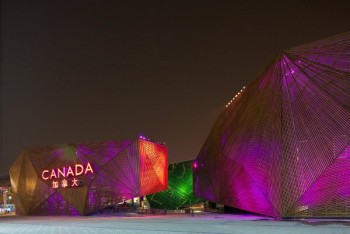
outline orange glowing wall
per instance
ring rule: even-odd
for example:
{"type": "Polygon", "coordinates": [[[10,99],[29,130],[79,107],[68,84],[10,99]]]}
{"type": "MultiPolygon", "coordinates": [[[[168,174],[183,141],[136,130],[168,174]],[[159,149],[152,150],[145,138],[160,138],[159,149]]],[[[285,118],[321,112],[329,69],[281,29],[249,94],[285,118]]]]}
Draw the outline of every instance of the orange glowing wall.
{"type": "Polygon", "coordinates": [[[144,195],[149,194],[165,190],[168,188],[168,170],[167,172],[168,160],[167,150],[166,146],[148,141],[139,139],[139,145],[140,168],[140,172],[141,194],[144,195]]]}

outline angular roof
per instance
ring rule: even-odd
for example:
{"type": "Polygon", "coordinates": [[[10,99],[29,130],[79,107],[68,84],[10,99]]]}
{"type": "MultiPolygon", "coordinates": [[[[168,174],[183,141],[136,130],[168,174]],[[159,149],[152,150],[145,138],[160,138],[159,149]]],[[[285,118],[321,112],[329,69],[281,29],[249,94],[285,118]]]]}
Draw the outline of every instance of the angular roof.
{"type": "Polygon", "coordinates": [[[350,187],[348,180],[350,173],[350,53],[350,32],[283,51],[269,64],[261,75],[232,99],[218,118],[196,160],[199,166],[195,171],[195,180],[194,189],[197,196],[226,205],[253,212],[276,217],[305,216],[337,216],[350,215],[350,211],[346,211],[346,204],[350,202],[350,187]]]}

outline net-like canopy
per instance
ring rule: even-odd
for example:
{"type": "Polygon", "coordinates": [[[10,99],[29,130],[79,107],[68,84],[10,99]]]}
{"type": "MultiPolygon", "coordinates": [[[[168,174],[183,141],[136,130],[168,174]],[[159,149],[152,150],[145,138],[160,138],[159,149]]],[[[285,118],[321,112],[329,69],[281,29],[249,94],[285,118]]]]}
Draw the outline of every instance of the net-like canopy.
{"type": "Polygon", "coordinates": [[[280,217],[309,216],[350,216],[350,210],[350,154],[350,32],[286,50],[277,56],[261,75],[232,99],[218,118],[196,160],[198,167],[194,172],[194,189],[197,196],[216,202],[241,209],[270,216],[280,217]]]}
{"type": "Polygon", "coordinates": [[[167,168],[168,162],[166,146],[142,139],[137,139],[126,141],[111,141],[95,143],[63,145],[59,146],[30,148],[23,151],[11,167],[10,172],[11,182],[13,189],[17,214],[26,215],[65,215],[69,214],[84,215],[115,204],[124,200],[160,191],[167,189],[167,168]]]}
{"type": "Polygon", "coordinates": [[[147,199],[149,203],[151,208],[165,209],[169,209],[173,210],[182,208],[187,207],[201,202],[203,200],[193,195],[193,175],[192,166],[193,160],[189,160],[191,161],[187,161],[171,164],[168,167],[168,189],[154,194],[147,195],[147,199]]]}

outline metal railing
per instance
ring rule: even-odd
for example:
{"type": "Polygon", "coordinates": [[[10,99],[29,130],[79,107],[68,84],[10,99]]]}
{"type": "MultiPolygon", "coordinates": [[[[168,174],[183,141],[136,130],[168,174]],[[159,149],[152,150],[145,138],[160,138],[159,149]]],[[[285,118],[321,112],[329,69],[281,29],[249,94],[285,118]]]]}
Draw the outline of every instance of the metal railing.
{"type": "Polygon", "coordinates": [[[167,210],[165,209],[159,209],[143,208],[138,208],[137,210],[137,214],[153,215],[165,215],[167,214],[167,210]]]}

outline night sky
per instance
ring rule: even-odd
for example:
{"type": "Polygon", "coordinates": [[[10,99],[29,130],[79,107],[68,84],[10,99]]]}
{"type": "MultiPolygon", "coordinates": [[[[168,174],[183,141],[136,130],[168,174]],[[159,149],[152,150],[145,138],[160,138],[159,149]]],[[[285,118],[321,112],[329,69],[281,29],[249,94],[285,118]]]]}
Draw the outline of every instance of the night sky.
{"type": "Polygon", "coordinates": [[[23,148],[30,146],[42,146],[69,143],[78,143],[130,139],[141,135],[167,143],[170,163],[195,158],[198,153],[217,117],[235,93],[256,78],[268,63],[282,50],[315,40],[345,32],[350,30],[350,1],[312,1],[303,0],[285,1],[217,1],[177,1],[46,1],[9,1],[2,1],[1,50],[1,122],[0,175],[7,174],[10,166],[23,148]]]}

